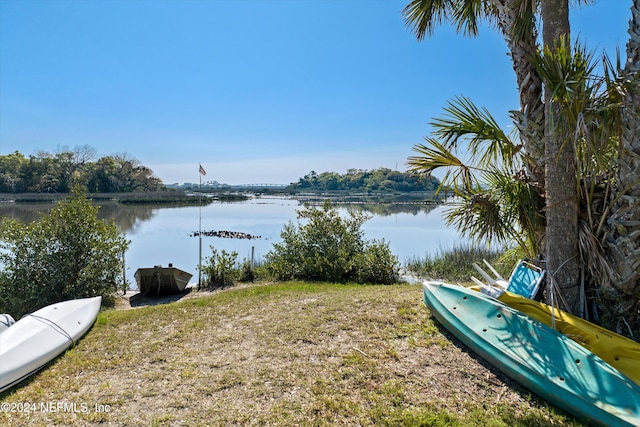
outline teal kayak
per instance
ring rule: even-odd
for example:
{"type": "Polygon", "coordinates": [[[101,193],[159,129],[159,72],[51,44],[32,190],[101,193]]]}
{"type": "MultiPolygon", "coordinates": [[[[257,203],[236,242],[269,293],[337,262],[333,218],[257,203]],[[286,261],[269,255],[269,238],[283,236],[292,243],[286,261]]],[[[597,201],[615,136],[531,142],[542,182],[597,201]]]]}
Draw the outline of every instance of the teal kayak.
{"type": "Polygon", "coordinates": [[[640,388],[600,358],[567,337],[544,324],[488,296],[460,286],[437,282],[425,282],[423,289],[424,303],[436,319],[448,330],[473,351],[510,377],[541,397],[577,417],[608,426],[640,426],[640,388]]]}

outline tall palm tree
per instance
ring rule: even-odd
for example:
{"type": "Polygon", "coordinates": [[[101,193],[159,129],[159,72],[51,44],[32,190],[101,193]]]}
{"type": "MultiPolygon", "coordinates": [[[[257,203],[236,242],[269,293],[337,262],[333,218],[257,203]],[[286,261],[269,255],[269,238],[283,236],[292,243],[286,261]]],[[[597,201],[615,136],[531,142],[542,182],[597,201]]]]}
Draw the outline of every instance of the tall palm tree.
{"type": "MultiPolygon", "coordinates": [[[[545,254],[551,284],[557,286],[567,301],[569,312],[584,313],[579,288],[580,266],[578,247],[578,225],[579,209],[576,172],[576,157],[573,144],[569,139],[573,129],[564,126],[560,118],[562,113],[557,98],[557,83],[544,79],[545,124],[545,176],[546,216],[545,254]]],[[[544,56],[552,56],[563,44],[568,45],[570,33],[568,0],[545,0],[540,3],[540,12],[543,28],[544,56]]]]}
{"type": "MultiPolygon", "coordinates": [[[[527,194],[527,204],[528,214],[522,216],[522,223],[528,223],[529,227],[519,224],[526,235],[527,244],[518,244],[531,257],[539,255],[542,251],[539,245],[544,237],[544,195],[545,188],[544,175],[545,165],[544,134],[545,112],[542,97],[542,82],[532,60],[538,53],[538,32],[536,24],[537,0],[413,0],[401,11],[406,25],[410,27],[418,40],[424,39],[426,35],[431,35],[436,27],[445,22],[452,22],[463,35],[474,36],[478,34],[480,21],[484,21],[497,26],[507,44],[513,67],[519,92],[519,109],[511,111],[511,117],[523,147],[520,162],[515,162],[521,169],[512,175],[520,188],[526,189],[522,194],[527,194]]],[[[467,209],[467,213],[483,205],[473,202],[480,199],[475,195],[465,199],[471,204],[467,209]]],[[[477,211],[471,218],[482,219],[477,211]]],[[[459,210],[457,218],[461,219],[463,210],[459,210]]],[[[415,161],[412,167],[417,170],[415,161]]]]}
{"type": "MultiPolygon", "coordinates": [[[[484,119],[470,102],[459,99],[448,107],[449,118],[435,122],[435,135],[413,149],[421,155],[408,159],[413,170],[429,171],[439,168],[450,168],[444,181],[455,188],[464,201],[459,209],[450,212],[449,220],[471,235],[501,239],[516,230],[540,239],[546,227],[545,250],[549,269],[577,314],[584,315],[584,296],[576,278],[585,276],[577,270],[583,267],[588,270],[604,315],[602,320],[605,325],[635,338],[631,332],[640,328],[640,136],[640,0],[633,0],[623,86],[615,68],[605,60],[605,77],[597,83],[587,84],[589,71],[580,65],[580,55],[573,61],[569,46],[568,0],[413,0],[402,10],[405,21],[419,40],[432,33],[436,26],[448,21],[453,23],[466,35],[476,35],[481,19],[496,24],[508,44],[520,92],[520,110],[511,112],[522,146],[504,142],[503,134],[493,132],[501,148],[511,147],[517,158],[512,164],[490,169],[481,156],[474,157],[478,162],[465,163],[456,152],[462,135],[471,136],[471,141],[489,141],[490,135],[476,135],[477,125],[484,119]],[[541,196],[520,200],[536,213],[529,222],[524,216],[508,215],[505,209],[509,194],[522,194],[523,188],[527,194],[546,195],[546,210],[541,196]],[[537,33],[535,15],[539,12],[543,25],[543,58],[538,58],[537,33]],[[501,191],[483,191],[487,183],[501,191]],[[512,173],[510,180],[505,180],[506,173],[512,173]],[[542,87],[543,79],[545,83],[544,101],[542,87]]],[[[539,251],[540,246],[523,244],[530,250],[539,251]]]]}
{"type": "MultiPolygon", "coordinates": [[[[453,190],[458,197],[457,204],[446,213],[447,220],[467,236],[507,244],[517,244],[525,256],[534,257],[544,251],[537,238],[545,228],[544,218],[538,209],[543,203],[534,183],[522,177],[522,166],[527,156],[517,137],[508,137],[498,126],[487,110],[478,108],[468,98],[458,97],[446,106],[444,116],[431,121],[432,134],[413,149],[420,155],[409,157],[408,164],[415,172],[430,173],[438,169],[446,171],[441,186],[453,190]]],[[[617,139],[614,135],[618,120],[620,92],[615,75],[596,76],[596,61],[578,43],[573,49],[564,42],[557,49],[535,59],[535,66],[541,76],[553,87],[558,111],[554,117],[558,127],[572,129],[572,139],[568,141],[575,158],[571,159],[576,166],[581,211],[579,218],[579,258],[585,266],[589,286],[605,287],[615,279],[606,258],[602,240],[606,233],[606,220],[612,199],[611,192],[617,159],[617,139]]],[[[605,57],[605,70],[612,69],[605,57]]]]}
{"type": "MultiPolygon", "coordinates": [[[[562,37],[569,37],[568,0],[548,0],[541,2],[534,0],[413,0],[402,10],[405,21],[413,30],[419,40],[432,32],[436,25],[447,19],[457,25],[458,30],[470,35],[477,34],[479,20],[484,19],[497,24],[509,46],[520,94],[520,111],[512,113],[526,152],[524,164],[528,179],[533,180],[546,195],[545,215],[551,215],[546,232],[546,256],[552,275],[563,286],[572,307],[577,305],[577,291],[574,286],[578,279],[577,238],[577,216],[578,208],[575,177],[575,157],[565,139],[558,137],[560,129],[554,119],[558,113],[551,88],[547,85],[544,104],[542,98],[542,81],[534,65],[534,59],[538,50],[535,17],[539,7],[543,25],[543,44],[552,52],[562,37]]],[[[564,134],[571,133],[565,128],[564,134]]],[[[539,211],[544,212],[541,205],[539,211]]]]}

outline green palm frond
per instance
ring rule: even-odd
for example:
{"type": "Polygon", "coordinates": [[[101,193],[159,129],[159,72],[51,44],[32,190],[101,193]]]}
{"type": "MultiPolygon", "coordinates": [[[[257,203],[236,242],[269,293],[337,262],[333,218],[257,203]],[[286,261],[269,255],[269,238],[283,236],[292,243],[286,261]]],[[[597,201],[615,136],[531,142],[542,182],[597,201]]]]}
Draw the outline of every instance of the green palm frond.
{"type": "Polygon", "coordinates": [[[401,13],[406,26],[410,28],[418,41],[422,40],[427,36],[431,36],[437,26],[441,25],[447,22],[451,23],[456,26],[456,30],[466,36],[476,37],[479,32],[479,24],[481,20],[486,19],[490,21],[493,17],[489,12],[487,2],[483,0],[412,0],[403,9],[401,13]]]}
{"type": "Polygon", "coordinates": [[[410,170],[415,173],[422,174],[430,174],[437,170],[442,169],[446,170],[444,178],[441,181],[438,191],[442,188],[452,188],[457,193],[473,191],[473,187],[479,187],[479,182],[475,175],[476,168],[465,163],[447,147],[440,143],[436,138],[425,137],[426,144],[419,144],[413,147],[413,151],[417,152],[421,156],[409,156],[407,163],[410,170]]]}
{"type": "Polygon", "coordinates": [[[471,36],[476,37],[479,33],[479,23],[481,18],[489,16],[486,9],[486,2],[482,0],[464,0],[460,1],[454,2],[452,15],[453,21],[456,25],[457,31],[462,33],[466,36],[471,36]]]}
{"type": "Polygon", "coordinates": [[[512,246],[516,244],[528,257],[538,254],[536,240],[529,238],[528,234],[523,232],[515,217],[517,213],[505,201],[504,189],[490,187],[458,198],[451,208],[446,211],[445,218],[448,224],[454,226],[463,236],[490,244],[496,243],[503,246],[512,246]]]}
{"type": "Polygon", "coordinates": [[[521,174],[514,173],[507,169],[496,167],[486,172],[484,180],[503,208],[503,221],[508,224],[512,224],[510,228],[513,232],[512,238],[529,257],[535,257],[540,251],[540,236],[544,233],[545,220],[541,212],[544,205],[544,200],[539,188],[521,174]]]}
{"type": "Polygon", "coordinates": [[[514,3],[517,8],[516,19],[511,33],[511,37],[516,40],[521,40],[537,35],[536,24],[537,0],[520,0],[514,3]]]}
{"type": "Polygon", "coordinates": [[[552,48],[546,46],[541,55],[532,58],[534,66],[551,91],[553,100],[559,103],[564,107],[574,102],[576,98],[580,98],[593,74],[595,66],[592,54],[588,53],[585,47],[577,40],[572,49],[567,37],[560,37],[558,44],[552,48]]]}
{"type": "Polygon", "coordinates": [[[502,243],[507,241],[511,235],[512,230],[502,219],[502,207],[492,196],[490,192],[482,192],[474,194],[470,194],[457,200],[455,204],[445,212],[445,219],[448,225],[455,227],[461,234],[473,239],[490,243],[495,242],[502,243]]]}
{"type": "Polygon", "coordinates": [[[593,82],[591,92],[593,95],[586,110],[588,114],[588,131],[592,141],[600,141],[600,146],[594,151],[600,151],[607,146],[618,145],[610,143],[612,139],[616,139],[621,132],[621,117],[624,95],[629,89],[625,87],[627,83],[624,78],[620,73],[620,54],[618,50],[617,57],[617,66],[613,65],[607,55],[603,53],[602,60],[602,65],[603,73],[602,78],[593,82]]]}
{"type": "Polygon", "coordinates": [[[431,124],[434,128],[434,134],[442,139],[448,147],[457,149],[459,142],[463,139],[468,142],[468,149],[473,158],[482,166],[504,161],[510,162],[522,147],[515,144],[500,127],[486,108],[478,108],[468,97],[459,96],[448,102],[448,106],[444,108],[445,113],[443,117],[435,119],[431,124]]]}
{"type": "Polygon", "coordinates": [[[411,29],[417,40],[421,41],[427,36],[431,36],[435,28],[449,19],[449,15],[452,7],[452,0],[413,0],[404,7],[401,13],[403,17],[405,25],[411,29]]]}
{"type": "Polygon", "coordinates": [[[507,136],[487,110],[476,107],[468,98],[458,97],[449,103],[444,116],[432,122],[434,137],[425,137],[425,143],[412,148],[420,155],[409,157],[408,164],[413,172],[429,174],[437,170],[446,170],[441,187],[452,188],[458,198],[457,204],[446,213],[446,220],[463,234],[473,239],[511,245],[515,243],[526,253],[533,257],[538,254],[539,237],[544,227],[541,212],[544,202],[537,187],[528,180],[522,169],[524,151],[507,136]]]}

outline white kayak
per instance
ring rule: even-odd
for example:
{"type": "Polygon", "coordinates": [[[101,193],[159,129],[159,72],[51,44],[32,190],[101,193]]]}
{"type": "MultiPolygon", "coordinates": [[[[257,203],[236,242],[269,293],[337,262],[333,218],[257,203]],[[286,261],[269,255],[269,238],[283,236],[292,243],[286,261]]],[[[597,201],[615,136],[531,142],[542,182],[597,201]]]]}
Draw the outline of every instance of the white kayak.
{"type": "Polygon", "coordinates": [[[41,368],[72,345],[88,331],[97,317],[101,304],[101,297],[93,297],[62,302],[50,305],[25,316],[2,332],[0,336],[0,393],[18,383],[41,368]]]}

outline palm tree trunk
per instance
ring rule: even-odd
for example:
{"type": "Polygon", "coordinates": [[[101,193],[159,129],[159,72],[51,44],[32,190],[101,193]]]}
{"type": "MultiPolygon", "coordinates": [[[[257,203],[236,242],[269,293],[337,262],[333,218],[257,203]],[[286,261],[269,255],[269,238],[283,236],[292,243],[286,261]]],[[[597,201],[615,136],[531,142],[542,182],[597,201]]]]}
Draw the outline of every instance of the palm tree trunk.
{"type": "MultiPolygon", "coordinates": [[[[582,313],[579,288],[580,264],[578,248],[578,231],[579,203],[577,187],[575,154],[572,142],[566,143],[568,132],[562,129],[558,106],[552,97],[553,88],[545,87],[544,95],[545,107],[545,155],[546,233],[545,237],[546,245],[547,269],[551,278],[551,282],[568,304],[567,310],[576,313],[582,313]]],[[[568,0],[546,0],[541,2],[541,16],[543,24],[543,42],[546,48],[554,50],[562,37],[569,37],[570,32],[569,21],[568,0]]],[[[550,291],[547,298],[551,297],[550,291]]]]}
{"type": "Polygon", "coordinates": [[[640,167],[640,86],[637,81],[640,76],[640,0],[634,0],[631,8],[632,16],[629,26],[629,39],[627,43],[627,59],[624,74],[628,89],[621,116],[622,127],[617,177],[618,193],[617,202],[609,219],[610,231],[607,237],[607,250],[612,267],[618,276],[612,288],[601,289],[603,317],[603,322],[613,329],[617,329],[622,333],[640,330],[640,167]],[[627,328],[620,328],[620,320],[627,324],[627,328]]]}
{"type": "Polygon", "coordinates": [[[544,171],[545,163],[544,140],[544,106],[542,98],[542,82],[536,70],[532,60],[537,54],[537,33],[534,14],[523,14],[519,6],[522,0],[489,0],[497,15],[498,25],[508,46],[519,92],[520,110],[511,112],[512,119],[519,131],[527,157],[526,169],[528,176],[542,192],[544,188],[544,171]],[[525,27],[530,28],[529,32],[516,33],[517,24],[528,20],[532,21],[525,27]]]}
{"type": "MultiPolygon", "coordinates": [[[[538,34],[534,13],[524,13],[520,7],[522,0],[489,0],[497,19],[498,25],[507,44],[512,61],[519,93],[520,109],[510,111],[511,117],[519,132],[525,154],[525,173],[518,175],[518,179],[526,180],[539,195],[545,194],[545,156],[544,139],[545,108],[542,97],[543,91],[542,81],[534,65],[533,59],[538,53],[538,34]],[[517,32],[517,28],[525,26],[529,30],[517,32]]],[[[542,253],[545,249],[539,246],[545,233],[544,227],[540,227],[535,233],[535,241],[530,242],[536,253],[542,253]]],[[[542,218],[539,224],[544,224],[544,206],[542,202],[536,209],[542,218]]]]}

